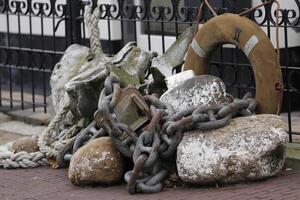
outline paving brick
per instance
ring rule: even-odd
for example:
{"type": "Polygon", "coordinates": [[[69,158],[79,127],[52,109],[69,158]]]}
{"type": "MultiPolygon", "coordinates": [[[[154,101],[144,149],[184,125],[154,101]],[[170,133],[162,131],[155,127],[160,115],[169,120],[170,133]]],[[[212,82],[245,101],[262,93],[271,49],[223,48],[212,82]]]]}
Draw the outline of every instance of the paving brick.
{"type": "Polygon", "coordinates": [[[95,187],[78,187],[73,185],[68,181],[66,169],[55,170],[47,168],[40,168],[36,169],[6,170],[0,169],[0,199],[14,200],[35,199],[40,200],[47,199],[64,200],[71,199],[104,200],[108,199],[125,200],[152,200],[160,199],[169,200],[180,199],[184,200],[197,199],[211,200],[220,199],[241,200],[245,199],[250,200],[264,199],[276,200],[287,199],[292,200],[300,199],[300,171],[286,171],[280,176],[272,178],[262,181],[228,186],[219,188],[212,187],[174,188],[166,188],[161,193],[149,195],[137,194],[139,195],[129,195],[126,191],[126,186],[124,183],[108,187],[99,186],[95,187]]]}

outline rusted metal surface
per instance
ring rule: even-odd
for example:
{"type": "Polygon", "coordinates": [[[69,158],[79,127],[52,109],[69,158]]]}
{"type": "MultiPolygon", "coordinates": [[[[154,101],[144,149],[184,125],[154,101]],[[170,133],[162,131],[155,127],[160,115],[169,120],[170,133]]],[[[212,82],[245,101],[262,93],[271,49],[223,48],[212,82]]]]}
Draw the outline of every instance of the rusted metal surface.
{"type": "MultiPolygon", "coordinates": [[[[149,121],[149,112],[150,114],[149,108],[145,101],[143,97],[137,89],[132,87],[128,87],[120,92],[120,96],[115,104],[114,111],[118,120],[123,123],[128,124],[131,129],[136,130],[142,126],[148,121],[149,121]]],[[[112,103],[114,99],[114,97],[111,102],[112,103]]],[[[115,94],[115,89],[114,92],[115,94]]]]}
{"type": "Polygon", "coordinates": [[[282,93],[276,89],[276,86],[283,83],[281,70],[278,61],[276,53],[272,44],[267,36],[260,27],[248,19],[234,14],[224,14],[215,17],[210,20],[199,29],[188,51],[184,68],[186,70],[194,70],[195,74],[199,75],[202,74],[207,74],[208,70],[210,56],[217,47],[225,43],[233,44],[242,49],[248,58],[253,68],[256,86],[256,99],[259,105],[258,112],[261,113],[270,113],[274,114],[279,110],[278,106],[278,102],[281,102],[282,93]]]}

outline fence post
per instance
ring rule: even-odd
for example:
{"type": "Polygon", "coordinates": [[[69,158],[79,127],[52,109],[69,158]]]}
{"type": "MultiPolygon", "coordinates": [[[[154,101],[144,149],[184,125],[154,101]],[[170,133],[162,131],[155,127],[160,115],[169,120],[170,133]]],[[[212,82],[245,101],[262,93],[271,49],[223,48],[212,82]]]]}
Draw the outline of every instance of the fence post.
{"type": "Polygon", "coordinates": [[[81,6],[81,0],[67,0],[67,13],[68,20],[67,18],[66,33],[67,39],[69,44],[75,44],[73,43],[80,44],[82,43],[81,28],[80,12],[81,6]]]}

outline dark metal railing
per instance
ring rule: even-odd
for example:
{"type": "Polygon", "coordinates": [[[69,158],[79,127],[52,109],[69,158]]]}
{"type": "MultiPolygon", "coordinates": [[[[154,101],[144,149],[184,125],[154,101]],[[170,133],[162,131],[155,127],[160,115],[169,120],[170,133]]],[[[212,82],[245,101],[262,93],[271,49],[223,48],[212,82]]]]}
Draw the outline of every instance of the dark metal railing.
{"type": "MultiPolygon", "coordinates": [[[[47,97],[50,93],[49,80],[53,67],[59,60],[67,46],[74,43],[89,45],[83,17],[85,2],[77,0],[54,0],[44,1],[22,0],[0,0],[0,107],[11,109],[22,109],[42,107],[46,113],[47,105],[47,97]]],[[[146,50],[152,51],[165,52],[173,38],[177,38],[184,29],[195,24],[199,7],[202,1],[184,0],[142,0],[138,1],[126,0],[118,0],[113,3],[104,3],[100,0],[101,19],[100,29],[103,47],[106,53],[114,54],[125,44],[130,41],[137,41],[137,44],[146,50]]],[[[299,0],[279,1],[283,4],[279,12],[280,50],[281,62],[285,88],[284,93],[283,109],[289,125],[290,141],[292,141],[292,135],[300,134],[294,130],[293,122],[296,118],[296,113],[300,106],[300,21],[299,17],[300,5],[299,0]]],[[[240,50],[234,47],[223,46],[216,51],[212,57],[210,73],[222,78],[227,86],[229,92],[239,97],[248,91],[255,92],[255,84],[253,72],[248,60],[240,50]]],[[[275,2],[271,3],[255,10],[246,16],[262,27],[274,44],[275,30],[275,2]]],[[[250,0],[240,1],[232,0],[211,0],[211,3],[218,14],[229,12],[239,13],[253,6],[250,0]]],[[[204,23],[213,16],[205,7],[199,23],[204,23]]]]}

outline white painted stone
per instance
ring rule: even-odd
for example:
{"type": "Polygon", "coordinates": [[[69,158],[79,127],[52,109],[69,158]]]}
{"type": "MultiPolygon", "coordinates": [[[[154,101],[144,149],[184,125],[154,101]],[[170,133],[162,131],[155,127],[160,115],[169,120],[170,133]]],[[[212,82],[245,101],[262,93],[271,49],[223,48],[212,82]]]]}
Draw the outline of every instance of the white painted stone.
{"type": "Polygon", "coordinates": [[[179,177],[186,183],[208,184],[215,183],[230,183],[260,179],[277,175],[281,170],[285,161],[285,150],[287,142],[286,124],[279,116],[266,114],[254,116],[236,118],[227,126],[219,129],[207,131],[197,131],[186,132],[177,150],[177,168],[179,177]]]}
{"type": "Polygon", "coordinates": [[[182,110],[194,106],[211,105],[215,105],[226,102],[226,94],[225,85],[220,78],[209,75],[201,75],[188,79],[178,86],[164,93],[160,98],[161,101],[167,103],[171,104],[176,111],[182,110]]]}
{"type": "Polygon", "coordinates": [[[174,88],[180,85],[185,81],[191,78],[195,77],[195,75],[193,71],[194,70],[187,70],[169,77],[167,77],[166,76],[165,81],[169,90],[174,88]]]}

